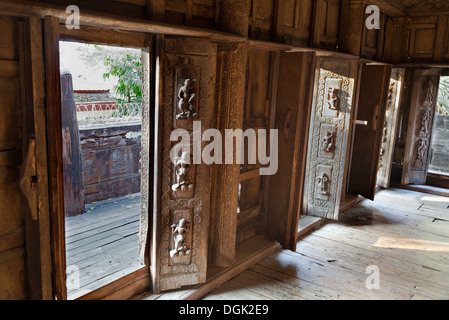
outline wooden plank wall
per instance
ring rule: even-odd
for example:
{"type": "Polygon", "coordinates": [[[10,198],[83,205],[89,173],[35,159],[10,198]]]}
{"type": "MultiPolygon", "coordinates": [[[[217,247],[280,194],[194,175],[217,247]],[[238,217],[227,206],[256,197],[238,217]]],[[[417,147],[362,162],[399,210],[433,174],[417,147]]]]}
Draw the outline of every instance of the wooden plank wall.
{"type": "Polygon", "coordinates": [[[20,90],[19,51],[17,39],[18,35],[18,18],[0,17],[0,71],[0,154],[0,282],[1,286],[0,293],[0,299],[22,299],[27,298],[26,284],[25,239],[25,216],[24,205],[19,186],[19,170],[22,160],[22,139],[20,90]]]}
{"type": "Polygon", "coordinates": [[[140,163],[141,141],[141,124],[124,126],[84,129],[80,130],[80,143],[83,160],[85,203],[90,203],[111,198],[139,192],[140,190],[140,163]]]}

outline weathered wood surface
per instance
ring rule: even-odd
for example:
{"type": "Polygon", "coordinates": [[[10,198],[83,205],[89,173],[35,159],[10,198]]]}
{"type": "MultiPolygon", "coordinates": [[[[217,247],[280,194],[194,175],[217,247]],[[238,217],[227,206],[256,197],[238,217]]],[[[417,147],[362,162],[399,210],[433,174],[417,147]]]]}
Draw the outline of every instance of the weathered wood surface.
{"type": "Polygon", "coordinates": [[[299,299],[322,300],[364,300],[368,299],[381,300],[447,299],[449,292],[448,262],[449,258],[448,236],[449,220],[448,198],[399,189],[379,191],[375,202],[366,200],[342,213],[340,222],[330,222],[302,239],[298,243],[296,252],[285,250],[270,256],[204,297],[204,299],[255,300],[295,300],[299,299]],[[380,290],[368,290],[365,285],[367,279],[370,274],[364,273],[369,265],[378,265],[380,273],[380,290]]]}
{"type": "Polygon", "coordinates": [[[84,193],[84,185],[82,161],[83,161],[80,147],[79,128],[76,116],[76,112],[75,103],[73,95],[73,88],[72,77],[68,72],[61,74],[61,92],[62,98],[61,102],[62,118],[62,134],[64,174],[64,202],[65,216],[72,216],[82,214],[84,210],[84,204],[85,200],[84,193]]]}
{"type": "Polygon", "coordinates": [[[0,27],[2,31],[0,35],[0,63],[2,67],[0,78],[0,95],[2,116],[0,118],[0,282],[1,286],[0,293],[0,299],[4,300],[25,299],[31,297],[27,291],[27,282],[25,240],[26,236],[25,219],[25,212],[26,204],[21,196],[19,185],[19,168],[23,160],[22,153],[22,144],[29,144],[22,141],[22,127],[21,123],[22,115],[20,94],[19,43],[15,40],[19,35],[18,19],[9,17],[0,17],[0,27]]]}
{"type": "Polygon", "coordinates": [[[141,124],[131,124],[124,126],[105,126],[97,128],[81,128],[80,133],[80,143],[83,159],[84,186],[85,200],[87,204],[92,202],[139,192],[140,188],[141,128],[141,124]]]}
{"type": "Polygon", "coordinates": [[[353,124],[353,131],[352,160],[349,174],[348,191],[354,194],[359,194],[374,201],[380,155],[384,126],[386,102],[391,70],[390,66],[375,65],[377,66],[366,65],[362,65],[360,74],[359,85],[358,100],[356,108],[356,119],[360,121],[366,121],[368,125],[361,125],[353,124]]]}
{"type": "Polygon", "coordinates": [[[139,244],[140,206],[140,193],[127,196],[101,201],[86,205],[84,215],[66,218],[66,232],[65,237],[67,266],[71,271],[75,266],[79,272],[79,288],[68,288],[68,299],[76,299],[143,267],[140,263],[138,250],[139,244]]]}

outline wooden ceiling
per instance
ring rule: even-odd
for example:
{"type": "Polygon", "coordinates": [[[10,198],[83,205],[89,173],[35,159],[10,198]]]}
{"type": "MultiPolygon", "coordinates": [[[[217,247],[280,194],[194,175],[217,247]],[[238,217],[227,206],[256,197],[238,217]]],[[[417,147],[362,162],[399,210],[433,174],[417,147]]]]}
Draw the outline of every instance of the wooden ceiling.
{"type": "Polygon", "coordinates": [[[402,4],[406,8],[406,12],[416,12],[421,11],[434,12],[444,10],[449,10],[449,1],[445,0],[401,0],[402,4]]]}

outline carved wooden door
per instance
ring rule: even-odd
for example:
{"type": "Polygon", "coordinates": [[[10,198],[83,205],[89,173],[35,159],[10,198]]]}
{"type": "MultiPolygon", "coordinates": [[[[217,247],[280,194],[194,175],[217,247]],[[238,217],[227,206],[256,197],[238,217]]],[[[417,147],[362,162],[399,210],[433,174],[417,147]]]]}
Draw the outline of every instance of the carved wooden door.
{"type": "Polygon", "coordinates": [[[417,70],[414,71],[412,92],[406,142],[404,157],[404,163],[402,175],[402,184],[425,184],[427,175],[430,152],[431,140],[437,101],[440,76],[440,69],[434,68],[435,69],[417,70]]]}
{"type": "MultiPolygon", "coordinates": [[[[158,39],[158,58],[156,86],[156,128],[156,140],[159,144],[156,148],[155,183],[152,247],[151,252],[151,269],[154,292],[178,288],[182,286],[206,282],[208,230],[210,209],[211,166],[194,158],[202,155],[194,154],[198,149],[193,150],[196,141],[201,143],[201,131],[212,128],[215,100],[216,45],[208,42],[167,37],[158,39]],[[179,149],[186,140],[171,141],[171,133],[180,129],[187,133],[187,149],[179,149]],[[175,152],[171,156],[172,148],[175,152]]],[[[203,149],[204,145],[198,145],[203,149]]]]}
{"type": "Polygon", "coordinates": [[[401,96],[405,69],[399,68],[393,68],[391,74],[387,96],[386,107],[383,127],[382,128],[382,136],[377,179],[377,184],[384,188],[389,188],[392,168],[392,164],[394,152],[394,148],[398,118],[400,99],[401,96]]]}
{"type": "Polygon", "coordinates": [[[391,67],[384,65],[370,65],[362,64],[360,70],[359,85],[357,101],[356,121],[354,122],[353,137],[352,154],[348,185],[348,193],[359,194],[369,199],[374,200],[376,186],[383,127],[384,121],[387,92],[391,73],[391,67]]]}
{"type": "Polygon", "coordinates": [[[357,60],[347,60],[318,58],[316,71],[309,137],[308,155],[305,180],[306,186],[304,198],[304,212],[309,215],[337,219],[339,210],[344,177],[344,172],[350,121],[351,117],[354,86],[357,69],[357,60]]]}

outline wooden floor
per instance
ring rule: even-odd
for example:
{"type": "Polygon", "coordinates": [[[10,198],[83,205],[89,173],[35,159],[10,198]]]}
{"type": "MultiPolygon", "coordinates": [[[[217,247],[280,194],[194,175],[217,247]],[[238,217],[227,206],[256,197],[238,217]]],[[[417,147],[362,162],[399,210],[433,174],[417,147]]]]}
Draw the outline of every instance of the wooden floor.
{"type": "Polygon", "coordinates": [[[322,299],[382,299],[386,300],[433,299],[449,299],[449,198],[401,189],[392,189],[379,191],[374,202],[366,200],[342,213],[338,222],[329,222],[317,230],[299,240],[296,252],[282,250],[273,254],[208,294],[203,299],[226,300],[280,300],[303,299],[313,300],[322,299]],[[367,267],[375,266],[379,272],[379,289],[368,289],[367,285],[375,283],[371,281],[375,274],[367,267]]]}
{"type": "Polygon", "coordinates": [[[140,194],[129,195],[129,196],[101,201],[86,205],[86,214],[75,217],[66,218],[66,259],[68,272],[73,269],[79,272],[79,289],[73,289],[68,285],[68,299],[75,299],[117,279],[141,268],[138,252],[140,216],[140,194]]]}

